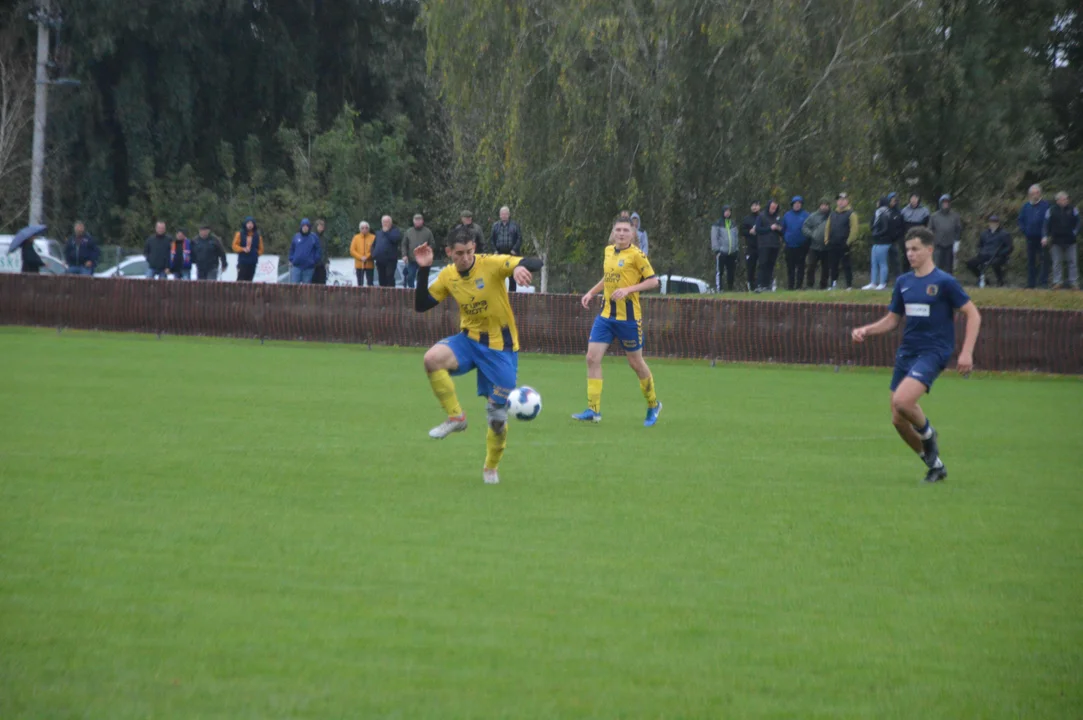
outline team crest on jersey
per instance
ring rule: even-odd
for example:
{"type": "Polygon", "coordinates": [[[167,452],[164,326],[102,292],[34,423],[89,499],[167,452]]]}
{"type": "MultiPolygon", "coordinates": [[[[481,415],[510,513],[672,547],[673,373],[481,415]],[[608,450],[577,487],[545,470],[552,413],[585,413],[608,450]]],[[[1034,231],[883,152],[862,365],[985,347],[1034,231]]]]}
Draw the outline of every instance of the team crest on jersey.
{"type": "Polygon", "coordinates": [[[622,258],[621,260],[618,261],[618,267],[623,267],[625,262],[622,258]]]}
{"type": "Polygon", "coordinates": [[[927,295],[932,296],[936,296],[938,292],[938,285],[930,285],[926,287],[926,291],[927,295]]]}
{"type": "Polygon", "coordinates": [[[476,288],[480,290],[484,289],[485,285],[483,279],[480,278],[475,281],[476,288]]]}

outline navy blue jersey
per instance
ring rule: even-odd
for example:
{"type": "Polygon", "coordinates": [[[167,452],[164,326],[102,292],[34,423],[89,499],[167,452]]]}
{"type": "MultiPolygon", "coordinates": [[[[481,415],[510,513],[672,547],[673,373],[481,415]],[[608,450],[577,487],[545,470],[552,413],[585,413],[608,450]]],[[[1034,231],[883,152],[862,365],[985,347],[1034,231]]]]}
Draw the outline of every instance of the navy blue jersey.
{"type": "Polygon", "coordinates": [[[937,352],[949,355],[955,351],[954,311],[971,300],[957,280],[949,274],[939,269],[934,269],[930,274],[918,278],[912,271],[902,275],[896,281],[889,309],[894,314],[905,316],[905,329],[900,350],[911,353],[937,352]]]}

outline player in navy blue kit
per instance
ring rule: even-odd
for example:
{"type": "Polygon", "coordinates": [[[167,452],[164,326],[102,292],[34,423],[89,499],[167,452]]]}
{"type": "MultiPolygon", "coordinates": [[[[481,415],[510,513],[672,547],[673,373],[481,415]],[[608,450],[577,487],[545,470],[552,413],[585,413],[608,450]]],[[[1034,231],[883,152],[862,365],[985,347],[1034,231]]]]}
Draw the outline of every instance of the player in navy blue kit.
{"type": "Polygon", "coordinates": [[[955,278],[934,266],[934,235],[925,227],[914,227],[905,236],[906,255],[912,271],[897,278],[887,316],[875,323],[852,330],[852,339],[860,344],[868,337],[893,331],[905,315],[906,322],[902,342],[897,352],[891,387],[892,421],[899,435],[920,456],[927,466],[926,482],[938,482],[947,479],[947,470],[939,456],[938,435],[918,403],[922,395],[930,391],[935,380],[948,364],[955,347],[954,312],[959,309],[966,317],[966,334],[957,362],[957,369],[966,376],[973,368],[973,352],[982,320],[978,310],[955,278]]]}

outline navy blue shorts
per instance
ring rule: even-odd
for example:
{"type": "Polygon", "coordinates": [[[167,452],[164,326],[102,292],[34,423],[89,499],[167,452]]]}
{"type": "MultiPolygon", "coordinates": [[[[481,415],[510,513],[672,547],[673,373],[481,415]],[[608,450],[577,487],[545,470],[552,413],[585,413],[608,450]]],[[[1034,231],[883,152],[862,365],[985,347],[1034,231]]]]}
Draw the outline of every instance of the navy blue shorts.
{"type": "Polygon", "coordinates": [[[457,377],[473,370],[477,370],[477,395],[490,398],[496,405],[505,405],[511,391],[517,386],[517,375],[518,353],[511,350],[497,350],[487,347],[461,333],[439,341],[451,348],[457,360],[458,369],[450,374],[457,377]]]}
{"type": "Polygon", "coordinates": [[[894,392],[905,377],[910,377],[920,382],[926,386],[926,392],[931,391],[932,385],[945,368],[950,357],[937,352],[923,353],[913,353],[900,351],[896,354],[895,367],[890,389],[894,392]]]}
{"type": "Polygon", "coordinates": [[[621,345],[626,352],[634,352],[643,349],[643,338],[641,320],[616,320],[599,316],[595,320],[590,333],[589,342],[610,344],[615,338],[620,340],[621,345]]]}

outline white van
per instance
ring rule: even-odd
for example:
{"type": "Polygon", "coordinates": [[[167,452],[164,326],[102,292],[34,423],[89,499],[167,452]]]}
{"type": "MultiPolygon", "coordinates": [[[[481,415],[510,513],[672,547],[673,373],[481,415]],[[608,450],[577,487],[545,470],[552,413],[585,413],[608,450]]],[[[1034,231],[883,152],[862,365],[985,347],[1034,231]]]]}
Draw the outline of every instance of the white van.
{"type": "MultiPolygon", "coordinates": [[[[55,240],[43,238],[37,238],[33,241],[36,252],[46,262],[42,272],[52,274],[62,274],[66,268],[62,246],[55,240]]],[[[8,252],[13,235],[0,235],[0,272],[7,273],[19,273],[22,269],[21,251],[8,252]]]]}

